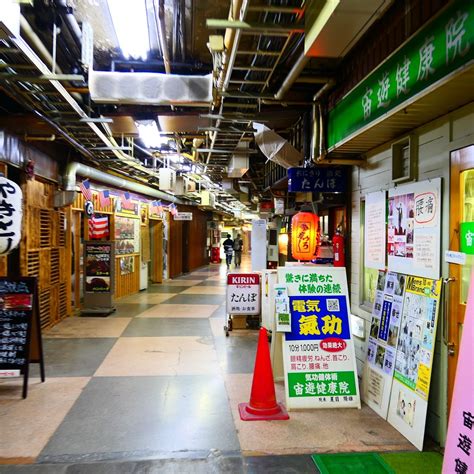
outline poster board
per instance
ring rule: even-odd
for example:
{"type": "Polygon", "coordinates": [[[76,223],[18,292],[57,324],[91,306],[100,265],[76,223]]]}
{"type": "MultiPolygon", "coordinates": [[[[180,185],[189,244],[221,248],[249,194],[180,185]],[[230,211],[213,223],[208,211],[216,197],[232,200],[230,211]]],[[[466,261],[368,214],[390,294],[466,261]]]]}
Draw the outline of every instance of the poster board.
{"type": "Polygon", "coordinates": [[[115,248],[117,255],[140,253],[140,220],[138,219],[119,216],[115,216],[115,227],[114,236],[116,243],[116,248],[115,248]]]}
{"type": "Polygon", "coordinates": [[[266,220],[262,219],[252,220],[251,243],[251,265],[252,271],[261,271],[266,270],[267,264],[267,236],[266,232],[267,226],[266,220]]]}
{"type": "Polygon", "coordinates": [[[377,192],[366,194],[365,205],[364,238],[364,257],[365,267],[381,270],[385,270],[386,250],[386,232],[380,231],[386,227],[386,191],[379,191],[377,192]]]}
{"type": "Polygon", "coordinates": [[[290,303],[291,321],[291,332],[286,332],[283,347],[286,405],[289,409],[310,408],[360,408],[360,400],[354,346],[350,328],[348,291],[345,268],[294,265],[278,268],[278,282],[287,286],[290,303]]]}
{"type": "Polygon", "coordinates": [[[114,310],[113,305],[114,283],[114,243],[109,241],[86,241],[84,244],[84,261],[85,265],[84,292],[84,306],[81,312],[82,314],[111,312],[114,310]]]}
{"type": "Polygon", "coordinates": [[[456,375],[449,419],[447,438],[443,464],[443,474],[449,474],[455,472],[462,472],[469,473],[474,471],[474,448],[472,444],[474,440],[474,399],[473,395],[474,367],[474,347],[473,343],[474,337],[474,273],[469,281],[471,281],[465,316],[457,366],[456,375]]]}
{"type": "Polygon", "coordinates": [[[37,283],[36,278],[26,277],[15,279],[0,277],[0,370],[4,376],[16,376],[23,373],[23,387],[22,396],[26,399],[28,390],[29,364],[32,362],[40,364],[41,381],[45,382],[45,376],[38,302],[37,283]]]}
{"type": "Polygon", "coordinates": [[[395,272],[411,274],[415,271],[418,276],[434,279],[440,278],[440,236],[441,228],[440,224],[441,210],[441,177],[431,180],[423,181],[396,187],[389,190],[387,243],[388,257],[388,269],[395,272]]]}
{"type": "Polygon", "coordinates": [[[423,446],[429,392],[436,337],[436,331],[438,318],[441,288],[441,280],[435,280],[421,277],[407,276],[404,302],[397,348],[393,383],[391,393],[388,417],[389,422],[421,451],[423,446]]]}
{"type": "Polygon", "coordinates": [[[364,400],[377,414],[385,419],[387,418],[393,377],[400,326],[405,291],[406,275],[391,272],[387,273],[380,271],[378,276],[376,292],[373,309],[368,345],[366,370],[364,374],[364,388],[363,392],[364,400]]]}
{"type": "Polygon", "coordinates": [[[260,275],[256,273],[229,273],[227,276],[226,299],[226,310],[228,315],[256,315],[260,314],[261,305],[260,280],[260,275]]]}

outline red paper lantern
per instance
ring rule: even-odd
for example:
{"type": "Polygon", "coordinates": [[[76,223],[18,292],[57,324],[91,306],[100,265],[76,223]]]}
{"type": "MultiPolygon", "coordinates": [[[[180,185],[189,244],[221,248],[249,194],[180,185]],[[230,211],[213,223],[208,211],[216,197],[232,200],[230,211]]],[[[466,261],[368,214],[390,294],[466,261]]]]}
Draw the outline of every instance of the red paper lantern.
{"type": "Polygon", "coordinates": [[[295,260],[309,261],[315,258],[319,237],[319,220],[318,216],[310,212],[300,212],[293,216],[291,225],[292,227],[292,255],[295,260]]]}

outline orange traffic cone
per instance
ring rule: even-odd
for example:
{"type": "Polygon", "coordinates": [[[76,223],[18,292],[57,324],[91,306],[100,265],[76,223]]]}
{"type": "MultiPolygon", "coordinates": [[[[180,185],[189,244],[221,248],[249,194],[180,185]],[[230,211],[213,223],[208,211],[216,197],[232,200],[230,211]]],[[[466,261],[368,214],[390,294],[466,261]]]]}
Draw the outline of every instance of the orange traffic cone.
{"type": "Polygon", "coordinates": [[[245,421],[268,420],[285,420],[289,419],[289,415],[283,405],[277,403],[268,342],[267,330],[263,326],[260,330],[251,392],[250,403],[240,403],[238,407],[241,419],[245,421]]]}

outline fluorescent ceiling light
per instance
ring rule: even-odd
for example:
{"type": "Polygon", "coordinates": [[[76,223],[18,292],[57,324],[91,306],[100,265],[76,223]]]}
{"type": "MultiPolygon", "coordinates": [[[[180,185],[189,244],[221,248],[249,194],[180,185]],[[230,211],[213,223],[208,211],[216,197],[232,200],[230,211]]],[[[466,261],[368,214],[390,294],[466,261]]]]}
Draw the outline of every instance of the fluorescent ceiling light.
{"type": "Polygon", "coordinates": [[[165,136],[160,135],[156,122],[152,120],[148,120],[150,121],[135,122],[139,132],[139,136],[142,140],[147,148],[159,148],[163,145],[168,144],[169,138],[165,136]]]}
{"type": "Polygon", "coordinates": [[[117,37],[120,47],[125,58],[141,59],[146,60],[150,49],[146,6],[144,0],[107,0],[110,13],[117,37]]]}

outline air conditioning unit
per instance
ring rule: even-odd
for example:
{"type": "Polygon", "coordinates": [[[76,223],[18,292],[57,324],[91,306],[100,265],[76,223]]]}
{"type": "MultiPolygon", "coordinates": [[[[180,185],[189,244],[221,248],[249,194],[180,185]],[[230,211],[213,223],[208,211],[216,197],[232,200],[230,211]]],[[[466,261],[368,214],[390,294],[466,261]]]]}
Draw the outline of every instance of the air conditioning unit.
{"type": "Polygon", "coordinates": [[[185,192],[188,193],[192,193],[196,191],[196,182],[187,178],[185,178],[185,192]]]}
{"type": "Polygon", "coordinates": [[[199,207],[203,208],[204,209],[214,209],[215,207],[215,195],[211,193],[211,192],[207,190],[203,190],[200,194],[201,202],[199,207]]]}
{"type": "Polygon", "coordinates": [[[174,191],[176,183],[176,171],[169,168],[161,168],[158,173],[159,177],[159,186],[160,190],[165,191],[174,191]]]}

